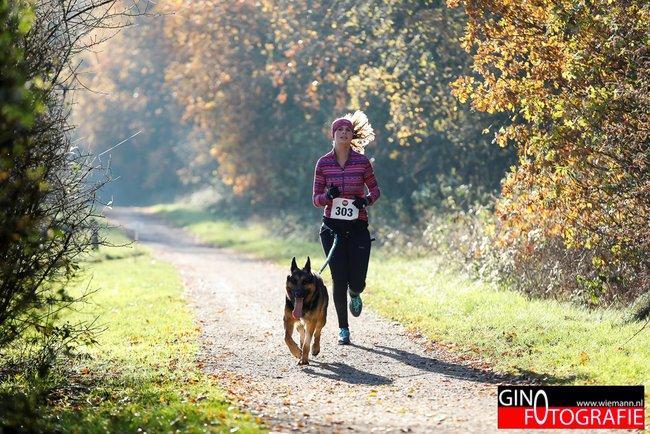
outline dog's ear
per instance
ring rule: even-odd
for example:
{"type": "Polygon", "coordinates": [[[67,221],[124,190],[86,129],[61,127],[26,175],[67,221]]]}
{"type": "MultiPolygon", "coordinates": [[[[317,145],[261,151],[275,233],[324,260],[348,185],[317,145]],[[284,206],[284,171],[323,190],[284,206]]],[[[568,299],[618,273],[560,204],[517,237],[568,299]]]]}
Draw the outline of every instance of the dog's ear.
{"type": "Polygon", "coordinates": [[[305,271],[310,272],[311,267],[310,262],[310,257],[308,256],[307,260],[304,267],[303,266],[303,270],[307,270],[305,271]]]}
{"type": "Polygon", "coordinates": [[[299,269],[296,263],[296,259],[297,258],[293,257],[291,265],[291,272],[294,273],[299,270],[299,269]]]}

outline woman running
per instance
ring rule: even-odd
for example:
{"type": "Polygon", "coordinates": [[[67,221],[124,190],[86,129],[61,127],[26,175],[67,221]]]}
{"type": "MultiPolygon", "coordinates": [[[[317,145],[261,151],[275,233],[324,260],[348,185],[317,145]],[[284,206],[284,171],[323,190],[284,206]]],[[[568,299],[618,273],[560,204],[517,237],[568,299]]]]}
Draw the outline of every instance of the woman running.
{"type": "Polygon", "coordinates": [[[333,149],[318,160],[316,164],[313,188],[313,204],[317,207],[325,207],[323,221],[320,231],[320,239],[326,255],[330,252],[336,233],[340,237],[329,264],[333,282],[333,296],[340,329],[338,343],[344,345],[350,343],[350,335],[346,305],[348,291],[350,295],[349,309],[353,316],[358,317],[363,309],[360,294],[364,291],[371,246],[371,241],[368,229],[368,213],[366,207],[374,204],[381,194],[369,159],[363,154],[364,146],[374,139],[374,133],[364,113],[358,111],[335,120],[331,126],[333,149]],[[368,188],[368,195],[364,186],[368,188]]]}

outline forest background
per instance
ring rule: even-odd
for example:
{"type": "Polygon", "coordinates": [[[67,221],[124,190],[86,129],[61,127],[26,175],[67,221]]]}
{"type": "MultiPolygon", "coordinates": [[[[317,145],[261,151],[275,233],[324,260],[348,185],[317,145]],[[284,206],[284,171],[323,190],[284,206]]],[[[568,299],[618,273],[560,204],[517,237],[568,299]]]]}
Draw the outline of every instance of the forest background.
{"type": "Polygon", "coordinates": [[[200,190],[216,212],[265,220],[278,231],[315,239],[320,212],[310,204],[315,161],[331,148],[329,130],[332,119],[359,108],[367,114],[378,136],[365,152],[372,159],[383,195],[370,217],[382,246],[404,253],[444,255],[469,272],[539,296],[570,299],[591,305],[640,303],[639,315],[647,316],[650,248],[650,183],[648,173],[648,5],[640,1],[522,1],[238,1],[233,2],[161,0],[149,16],[142,17],[86,57],[85,85],[94,91],[80,93],[74,111],[78,137],[98,153],[139,132],[109,154],[113,180],[103,191],[118,205],[163,203],[200,190]]]}

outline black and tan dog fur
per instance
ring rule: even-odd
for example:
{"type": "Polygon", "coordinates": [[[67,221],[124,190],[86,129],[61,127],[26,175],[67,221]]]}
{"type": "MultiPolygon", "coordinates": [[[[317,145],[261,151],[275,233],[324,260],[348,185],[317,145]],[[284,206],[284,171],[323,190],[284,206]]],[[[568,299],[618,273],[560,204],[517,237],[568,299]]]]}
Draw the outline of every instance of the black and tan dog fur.
{"type": "Polygon", "coordinates": [[[316,274],[311,272],[309,256],[304,267],[300,269],[297,265],[294,257],[291,264],[291,274],[287,276],[286,289],[286,300],[284,312],[285,341],[292,354],[299,359],[298,365],[308,365],[310,346],[313,357],[320,353],[320,343],[321,331],[326,323],[328,300],[328,293],[322,279],[316,274]],[[296,343],[292,337],[294,329],[298,330],[300,337],[300,347],[296,343]],[[311,344],[313,336],[313,347],[311,344]]]}

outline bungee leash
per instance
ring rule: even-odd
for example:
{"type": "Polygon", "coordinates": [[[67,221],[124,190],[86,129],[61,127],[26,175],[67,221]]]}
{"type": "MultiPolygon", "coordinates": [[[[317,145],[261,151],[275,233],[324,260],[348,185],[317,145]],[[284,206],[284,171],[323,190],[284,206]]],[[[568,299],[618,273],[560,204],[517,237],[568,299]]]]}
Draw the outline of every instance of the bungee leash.
{"type": "MultiPolygon", "coordinates": [[[[320,275],[326,267],[330,261],[333,255],[335,249],[338,243],[340,238],[340,234],[335,231],[328,226],[324,224],[323,224],[326,228],[334,233],[334,240],[331,248],[328,254],[325,262],[321,268],[318,273],[320,275]]],[[[374,237],[370,239],[371,242],[376,241],[374,237]]]]}
{"type": "Polygon", "coordinates": [[[335,232],[333,244],[329,252],[325,262],[319,271],[319,275],[321,274],[328,264],[338,243],[339,239],[339,234],[335,232]]]}

